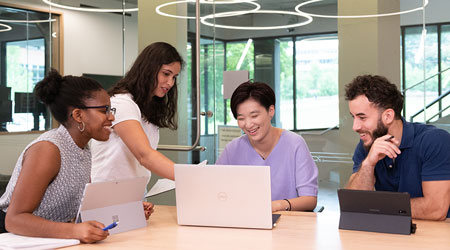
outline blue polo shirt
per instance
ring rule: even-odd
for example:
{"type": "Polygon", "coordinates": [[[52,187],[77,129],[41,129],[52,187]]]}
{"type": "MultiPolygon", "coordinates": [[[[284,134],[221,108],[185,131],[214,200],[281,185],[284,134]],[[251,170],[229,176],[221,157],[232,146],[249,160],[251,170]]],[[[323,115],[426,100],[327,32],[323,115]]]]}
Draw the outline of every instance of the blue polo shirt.
{"type": "MultiPolygon", "coordinates": [[[[419,123],[412,123],[406,122],[402,117],[403,127],[402,141],[399,148],[401,152],[394,161],[387,156],[376,164],[375,169],[375,179],[376,177],[375,190],[382,191],[408,192],[412,198],[417,197],[423,197],[422,186],[422,181],[429,181],[450,180],[450,134],[446,131],[430,125],[426,125],[419,123]]],[[[366,157],[368,153],[364,148],[361,140],[355,150],[353,158],[353,173],[357,172],[361,163],[366,157]]],[[[450,207],[446,217],[450,218],[450,207]]]]}

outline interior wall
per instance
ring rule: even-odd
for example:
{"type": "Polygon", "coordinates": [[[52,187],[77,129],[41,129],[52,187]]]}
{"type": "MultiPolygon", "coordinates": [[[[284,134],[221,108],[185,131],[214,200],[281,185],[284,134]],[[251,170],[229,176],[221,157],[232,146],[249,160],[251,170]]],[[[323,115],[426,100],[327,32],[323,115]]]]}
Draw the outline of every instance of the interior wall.
{"type": "MultiPolygon", "coordinates": [[[[122,75],[122,15],[111,13],[98,13],[75,11],[52,7],[52,10],[62,13],[63,17],[64,47],[64,74],[80,75],[84,73],[116,75],[122,75]]],[[[127,70],[137,55],[138,48],[137,37],[137,20],[138,16],[137,12],[130,12],[131,16],[125,16],[125,67],[127,70]]],[[[44,11],[49,9],[48,5],[39,0],[0,0],[2,2],[20,6],[37,8],[44,11]]],[[[96,6],[97,1],[92,0],[92,5],[96,6]]]]}
{"type": "MultiPolygon", "coordinates": [[[[108,13],[93,13],[65,10],[57,8],[52,8],[52,10],[63,13],[64,51],[64,62],[63,66],[64,74],[80,75],[84,73],[115,75],[122,75],[122,19],[121,15],[108,13]]],[[[11,174],[17,160],[20,154],[28,143],[39,136],[41,133],[13,133],[11,134],[0,135],[0,159],[2,159],[0,166],[0,174],[11,174]]],[[[125,44],[125,64],[127,69],[135,59],[137,55],[138,46],[137,41],[137,13],[133,13],[125,18],[126,35],[125,44]]],[[[44,4],[41,0],[0,0],[0,2],[17,6],[30,7],[43,10],[48,10],[48,5],[44,4]]]]}
{"type": "MultiPolygon", "coordinates": [[[[117,14],[109,13],[94,13],[75,11],[64,11],[64,66],[65,74],[81,75],[83,73],[114,75],[123,75],[122,36],[122,16],[117,14]]],[[[129,68],[136,58],[138,49],[137,36],[137,16],[139,15],[135,12],[125,18],[125,71],[129,68]]]]}

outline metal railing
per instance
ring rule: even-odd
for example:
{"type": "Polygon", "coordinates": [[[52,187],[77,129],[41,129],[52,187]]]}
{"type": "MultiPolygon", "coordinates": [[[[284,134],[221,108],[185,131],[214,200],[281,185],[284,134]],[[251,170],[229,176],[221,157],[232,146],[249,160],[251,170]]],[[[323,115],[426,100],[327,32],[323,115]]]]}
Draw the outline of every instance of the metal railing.
{"type": "Polygon", "coordinates": [[[312,157],[315,162],[328,163],[353,163],[352,158],[352,154],[348,153],[343,153],[323,152],[311,152],[312,157]]]}
{"type": "Polygon", "coordinates": [[[429,122],[434,118],[439,115],[440,115],[449,108],[450,108],[450,105],[448,105],[448,106],[441,110],[436,114],[427,120],[427,124],[429,122]]]}
{"type": "Polygon", "coordinates": [[[402,93],[405,94],[406,92],[407,91],[417,86],[422,84],[435,77],[442,74],[443,73],[449,70],[450,70],[450,66],[449,68],[447,68],[427,78],[409,87],[404,89],[403,91],[402,89],[402,93]]]}
{"type": "MultiPolygon", "coordinates": [[[[428,104],[410,117],[410,121],[413,122],[413,119],[421,113],[433,105],[437,103],[450,94],[450,88],[448,91],[443,94],[442,94],[428,104]]],[[[444,111],[450,107],[448,106],[444,109],[442,109],[438,111],[438,113],[433,116],[425,121],[425,123],[428,123],[432,119],[443,112],[444,111]]]]}
{"type": "Polygon", "coordinates": [[[339,127],[339,124],[338,124],[334,126],[333,126],[321,131],[315,132],[299,132],[300,135],[325,135],[323,134],[327,133],[332,130],[339,127]]]}
{"type": "MultiPolygon", "coordinates": [[[[413,122],[414,118],[418,116],[420,114],[424,112],[433,105],[437,103],[441,103],[442,99],[449,95],[450,91],[449,89],[448,91],[442,94],[426,105],[424,103],[424,107],[415,113],[411,116],[410,117],[410,122],[413,122]]],[[[427,82],[429,80],[437,76],[439,76],[443,73],[450,70],[450,67],[447,68],[438,72],[411,86],[402,90],[404,97],[407,91],[427,82]]],[[[430,118],[427,119],[425,116],[425,123],[428,123],[437,116],[441,115],[443,112],[449,108],[449,106],[448,106],[444,108],[439,110],[437,114],[435,114],[430,118]]]]}

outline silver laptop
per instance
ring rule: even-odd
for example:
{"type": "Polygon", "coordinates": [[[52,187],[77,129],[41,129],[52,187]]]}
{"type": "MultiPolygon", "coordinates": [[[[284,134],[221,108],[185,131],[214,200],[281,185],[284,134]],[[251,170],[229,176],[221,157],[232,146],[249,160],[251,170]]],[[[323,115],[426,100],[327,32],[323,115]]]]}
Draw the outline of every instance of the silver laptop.
{"type": "Polygon", "coordinates": [[[110,235],[131,230],[147,226],[142,202],[148,181],[148,177],[137,177],[135,178],[105,182],[87,183],[84,192],[76,222],[95,220],[100,222],[107,226],[116,221],[120,223],[114,228],[109,230],[110,235]]]}
{"type": "Polygon", "coordinates": [[[184,225],[226,227],[272,229],[276,220],[280,215],[276,215],[272,219],[271,198],[270,171],[270,166],[208,165],[204,166],[184,164],[175,164],[176,203],[178,224],[184,225]]]}

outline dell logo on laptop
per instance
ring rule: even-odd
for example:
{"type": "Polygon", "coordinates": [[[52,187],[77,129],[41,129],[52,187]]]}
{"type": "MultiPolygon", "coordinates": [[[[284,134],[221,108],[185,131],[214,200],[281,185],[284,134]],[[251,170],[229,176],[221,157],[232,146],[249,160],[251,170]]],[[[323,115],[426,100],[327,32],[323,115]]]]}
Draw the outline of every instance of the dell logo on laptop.
{"type": "Polygon", "coordinates": [[[223,192],[219,192],[217,195],[218,200],[223,201],[227,201],[228,198],[227,193],[223,192]]]}

